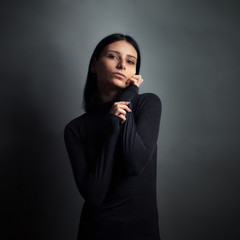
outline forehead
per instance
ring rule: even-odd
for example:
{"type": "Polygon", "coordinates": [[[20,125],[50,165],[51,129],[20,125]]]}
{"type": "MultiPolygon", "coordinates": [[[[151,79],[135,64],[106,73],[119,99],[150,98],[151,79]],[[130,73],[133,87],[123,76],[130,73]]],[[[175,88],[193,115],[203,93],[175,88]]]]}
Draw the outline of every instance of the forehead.
{"type": "Polygon", "coordinates": [[[111,50],[119,52],[120,54],[127,55],[131,55],[136,57],[137,59],[137,52],[135,48],[129,43],[123,40],[119,41],[118,41],[110,44],[105,47],[104,52],[110,51],[111,50]]]}

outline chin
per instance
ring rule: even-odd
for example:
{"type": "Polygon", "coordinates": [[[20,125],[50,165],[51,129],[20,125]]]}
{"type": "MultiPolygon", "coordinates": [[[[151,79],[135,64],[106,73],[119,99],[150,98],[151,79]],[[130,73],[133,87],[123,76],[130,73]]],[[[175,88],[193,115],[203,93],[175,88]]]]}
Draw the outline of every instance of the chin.
{"type": "Polygon", "coordinates": [[[130,85],[126,85],[125,83],[116,87],[119,87],[117,88],[124,89],[126,88],[130,85]]]}
{"type": "Polygon", "coordinates": [[[117,80],[116,82],[116,79],[113,83],[114,86],[121,89],[124,89],[128,86],[125,81],[121,81],[117,80]]]}

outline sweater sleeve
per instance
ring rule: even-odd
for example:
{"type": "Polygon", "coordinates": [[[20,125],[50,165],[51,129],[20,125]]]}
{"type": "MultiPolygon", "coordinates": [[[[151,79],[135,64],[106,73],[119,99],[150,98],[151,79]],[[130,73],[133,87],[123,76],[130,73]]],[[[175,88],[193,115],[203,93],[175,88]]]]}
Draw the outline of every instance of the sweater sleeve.
{"type": "Polygon", "coordinates": [[[116,101],[131,101],[134,97],[135,96],[138,94],[139,89],[135,84],[134,86],[133,84],[129,86],[123,91],[122,92],[118,97],[116,101]]]}
{"type": "MultiPolygon", "coordinates": [[[[158,135],[161,113],[161,102],[157,95],[149,93],[138,96],[138,100],[137,107],[134,103],[134,105],[130,102],[129,106],[132,111],[131,113],[127,113],[126,118],[127,119],[124,124],[122,138],[121,136],[122,152],[122,158],[124,162],[125,167],[129,175],[137,175],[141,173],[147,165],[151,159],[153,154],[156,147],[158,135]]],[[[121,96],[120,100],[125,100],[124,97],[121,96]]]]}
{"type": "Polygon", "coordinates": [[[86,157],[86,145],[84,142],[84,126],[80,126],[73,121],[68,124],[65,128],[64,135],[65,143],[70,160],[76,184],[78,188],[81,195],[87,202],[96,206],[100,206],[104,199],[107,193],[109,187],[112,174],[113,165],[114,161],[114,154],[119,134],[119,118],[111,114],[107,114],[107,116],[105,120],[109,121],[106,135],[99,155],[96,161],[95,165],[90,167],[86,157]]]}

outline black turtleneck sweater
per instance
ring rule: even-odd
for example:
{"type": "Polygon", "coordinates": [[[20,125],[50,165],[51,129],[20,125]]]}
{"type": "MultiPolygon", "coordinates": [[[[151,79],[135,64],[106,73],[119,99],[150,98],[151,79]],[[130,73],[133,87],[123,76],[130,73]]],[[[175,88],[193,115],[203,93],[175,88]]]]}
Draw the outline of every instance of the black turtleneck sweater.
{"type": "Polygon", "coordinates": [[[133,111],[126,114],[126,121],[121,125],[121,118],[110,113],[109,110],[114,102],[106,103],[96,102],[88,112],[70,122],[65,129],[65,143],[69,156],[75,180],[80,193],[85,201],[82,210],[80,221],[78,236],[78,240],[159,240],[158,217],[156,195],[156,175],[157,153],[157,142],[161,112],[161,100],[153,93],[138,94],[138,87],[134,84],[125,89],[116,101],[130,101],[129,108],[133,111]]]}

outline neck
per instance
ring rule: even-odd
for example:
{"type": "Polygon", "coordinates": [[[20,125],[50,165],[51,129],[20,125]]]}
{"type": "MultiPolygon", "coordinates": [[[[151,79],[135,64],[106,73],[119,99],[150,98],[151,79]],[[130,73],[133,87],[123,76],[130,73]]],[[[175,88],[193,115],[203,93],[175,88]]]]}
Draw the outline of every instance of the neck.
{"type": "Polygon", "coordinates": [[[116,99],[119,93],[119,91],[115,90],[117,91],[113,91],[105,92],[99,90],[99,96],[101,101],[104,102],[110,102],[116,99]]]}

